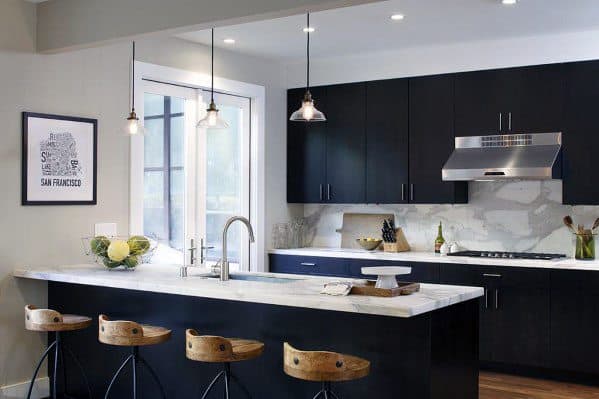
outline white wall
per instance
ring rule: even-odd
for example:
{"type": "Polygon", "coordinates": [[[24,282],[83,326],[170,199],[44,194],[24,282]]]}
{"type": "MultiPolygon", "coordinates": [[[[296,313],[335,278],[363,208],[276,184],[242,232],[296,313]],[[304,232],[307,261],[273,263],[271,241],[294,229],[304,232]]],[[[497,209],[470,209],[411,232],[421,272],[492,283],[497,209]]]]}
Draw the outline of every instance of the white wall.
{"type": "MultiPolygon", "coordinates": [[[[2,185],[0,235],[0,387],[24,381],[29,378],[37,358],[45,345],[45,336],[23,331],[23,306],[28,302],[44,307],[46,300],[46,284],[37,282],[18,280],[11,277],[11,270],[21,266],[31,267],[58,264],[69,264],[88,261],[82,254],[81,237],[92,234],[94,222],[117,222],[121,234],[127,234],[129,207],[128,196],[129,140],[118,131],[128,110],[128,97],[130,44],[120,44],[56,55],[38,55],[26,52],[0,51],[0,119],[4,123],[0,140],[0,181],[2,185]],[[20,113],[24,110],[95,118],[99,120],[98,206],[24,207],[20,205],[20,176],[21,132],[20,113]]],[[[221,52],[217,57],[218,74],[223,77],[267,86],[267,166],[267,235],[273,222],[289,219],[294,210],[285,203],[285,169],[279,166],[285,165],[285,95],[283,71],[277,64],[221,52]]],[[[177,39],[143,40],[138,43],[138,58],[142,61],[205,73],[209,72],[208,49],[177,39]]],[[[302,212],[302,208],[296,208],[296,214],[302,212]]],[[[0,15],[6,10],[0,6],[0,15]]]]}
{"type": "MultiPolygon", "coordinates": [[[[586,32],[568,33],[501,40],[468,42],[449,45],[408,48],[403,50],[369,54],[358,54],[353,56],[316,59],[311,61],[311,85],[320,85],[437,74],[517,66],[542,64],[593,59],[599,59],[599,30],[586,32]]],[[[287,64],[287,86],[291,88],[305,86],[305,62],[287,64]]]]}

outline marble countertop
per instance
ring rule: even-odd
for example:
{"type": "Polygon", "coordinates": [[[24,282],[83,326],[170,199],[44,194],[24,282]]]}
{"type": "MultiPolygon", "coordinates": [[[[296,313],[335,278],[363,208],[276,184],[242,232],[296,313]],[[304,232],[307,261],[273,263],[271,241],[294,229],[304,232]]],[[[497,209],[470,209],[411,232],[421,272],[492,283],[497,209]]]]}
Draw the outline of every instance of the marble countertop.
{"type": "Polygon", "coordinates": [[[513,259],[494,259],[448,256],[444,256],[430,252],[416,252],[388,253],[381,251],[369,251],[358,249],[326,248],[300,248],[298,249],[275,249],[268,252],[272,254],[324,257],[376,260],[387,261],[439,263],[482,265],[516,267],[539,268],[576,270],[599,271],[599,260],[587,261],[581,261],[571,258],[567,258],[559,260],[535,260],[513,259]]]}
{"type": "Polygon", "coordinates": [[[15,270],[13,275],[18,278],[23,278],[135,290],[237,301],[367,314],[408,318],[483,296],[483,289],[478,287],[469,287],[427,284],[422,284],[420,292],[411,295],[389,298],[358,296],[353,295],[340,297],[319,294],[325,282],[345,280],[347,279],[267,273],[233,273],[232,276],[251,274],[257,276],[284,278],[292,281],[282,283],[233,280],[222,282],[217,279],[209,279],[202,276],[204,269],[189,268],[189,277],[180,278],[178,267],[173,265],[141,265],[134,271],[108,270],[98,265],[85,264],[34,269],[23,268],[15,270]]]}

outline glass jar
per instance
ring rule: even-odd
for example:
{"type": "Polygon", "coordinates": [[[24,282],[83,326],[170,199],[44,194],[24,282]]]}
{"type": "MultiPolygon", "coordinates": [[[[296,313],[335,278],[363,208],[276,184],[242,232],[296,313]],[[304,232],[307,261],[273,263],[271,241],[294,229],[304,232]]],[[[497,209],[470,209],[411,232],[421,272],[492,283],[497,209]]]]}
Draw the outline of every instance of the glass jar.
{"type": "Polygon", "coordinates": [[[287,249],[289,246],[289,241],[290,231],[288,223],[281,223],[279,224],[275,224],[273,227],[272,235],[273,249],[287,249]]]}
{"type": "Polygon", "coordinates": [[[575,258],[578,260],[595,260],[595,235],[589,232],[590,233],[576,234],[576,243],[575,258]]]}

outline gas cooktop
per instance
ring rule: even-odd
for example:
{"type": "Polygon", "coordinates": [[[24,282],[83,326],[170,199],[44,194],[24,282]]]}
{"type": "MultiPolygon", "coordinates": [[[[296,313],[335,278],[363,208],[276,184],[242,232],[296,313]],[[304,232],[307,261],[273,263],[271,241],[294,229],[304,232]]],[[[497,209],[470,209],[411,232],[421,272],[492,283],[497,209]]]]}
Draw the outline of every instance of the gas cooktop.
{"type": "Polygon", "coordinates": [[[448,256],[458,256],[471,257],[492,258],[517,259],[545,260],[552,260],[566,258],[566,255],[562,254],[535,253],[515,252],[486,251],[461,251],[459,252],[449,253],[448,256]]]}

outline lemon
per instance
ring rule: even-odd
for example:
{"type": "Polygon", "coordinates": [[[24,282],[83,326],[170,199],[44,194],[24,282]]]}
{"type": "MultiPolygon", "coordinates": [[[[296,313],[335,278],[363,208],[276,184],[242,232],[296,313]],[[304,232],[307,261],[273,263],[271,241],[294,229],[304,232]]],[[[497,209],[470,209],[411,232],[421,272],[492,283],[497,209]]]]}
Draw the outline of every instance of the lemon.
{"type": "Polygon", "coordinates": [[[129,246],[126,241],[118,240],[112,241],[107,250],[107,254],[110,260],[116,262],[120,262],[129,256],[130,252],[129,246]]]}

